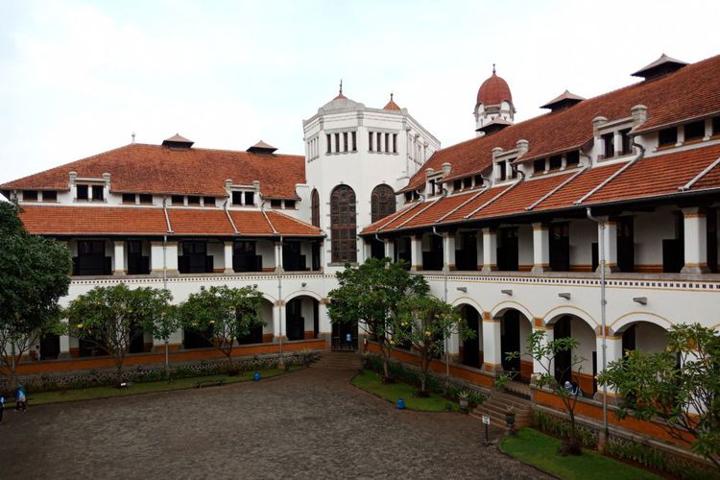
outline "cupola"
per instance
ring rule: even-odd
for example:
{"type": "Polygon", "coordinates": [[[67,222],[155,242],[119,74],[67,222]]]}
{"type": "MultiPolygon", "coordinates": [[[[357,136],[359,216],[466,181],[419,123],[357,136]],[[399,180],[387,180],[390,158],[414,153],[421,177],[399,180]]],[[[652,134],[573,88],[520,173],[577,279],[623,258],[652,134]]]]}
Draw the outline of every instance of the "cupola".
{"type": "Polygon", "coordinates": [[[183,148],[190,149],[194,143],[194,142],[176,133],[176,134],[162,141],[162,146],[170,148],[183,148]]]}
{"type": "Polygon", "coordinates": [[[563,93],[540,107],[541,108],[549,109],[554,112],[566,109],[586,99],[573,93],[566,90],[563,93]]]}
{"type": "Polygon", "coordinates": [[[651,80],[676,71],[688,64],[686,62],[672,58],[663,53],[657,60],[642,68],[634,73],[631,74],[632,76],[644,78],[645,81],[651,80]]]}
{"type": "Polygon", "coordinates": [[[394,94],[390,92],[390,99],[387,104],[383,107],[383,110],[398,111],[402,110],[401,109],[394,101],[394,94]]]}
{"type": "Polygon", "coordinates": [[[272,146],[268,144],[262,140],[259,140],[258,142],[247,149],[246,151],[250,153],[263,154],[271,154],[277,150],[277,148],[272,146]]]}

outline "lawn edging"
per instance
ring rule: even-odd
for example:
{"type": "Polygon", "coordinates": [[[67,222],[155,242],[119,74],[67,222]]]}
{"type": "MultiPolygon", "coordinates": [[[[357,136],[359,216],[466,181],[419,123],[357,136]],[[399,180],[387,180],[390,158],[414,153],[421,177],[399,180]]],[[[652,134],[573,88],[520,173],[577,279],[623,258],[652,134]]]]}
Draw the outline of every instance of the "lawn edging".
{"type": "Polygon", "coordinates": [[[415,395],[416,391],[416,387],[404,382],[386,383],[382,383],[380,375],[371,370],[364,369],[357,374],[352,378],[350,383],[357,388],[377,397],[396,405],[397,400],[400,398],[404,399],[406,409],[415,411],[428,412],[459,412],[459,407],[456,402],[449,400],[434,392],[427,397],[419,397],[415,395]]]}

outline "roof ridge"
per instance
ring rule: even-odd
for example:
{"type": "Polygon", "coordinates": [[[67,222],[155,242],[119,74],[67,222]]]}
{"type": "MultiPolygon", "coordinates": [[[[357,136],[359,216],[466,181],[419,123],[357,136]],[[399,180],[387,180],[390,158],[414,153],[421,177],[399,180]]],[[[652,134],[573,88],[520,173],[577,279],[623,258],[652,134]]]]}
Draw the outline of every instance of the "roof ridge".
{"type": "Polygon", "coordinates": [[[265,210],[263,209],[260,210],[266,220],[268,224],[271,228],[274,234],[276,234],[278,233],[274,226],[274,224],[270,221],[269,216],[265,210]]]}

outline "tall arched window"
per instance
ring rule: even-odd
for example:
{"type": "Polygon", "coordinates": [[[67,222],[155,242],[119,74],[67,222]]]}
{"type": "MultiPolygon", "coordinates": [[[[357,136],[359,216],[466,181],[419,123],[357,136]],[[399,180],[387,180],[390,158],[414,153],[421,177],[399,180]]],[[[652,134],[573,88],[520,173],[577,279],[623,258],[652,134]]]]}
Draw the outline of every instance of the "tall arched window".
{"type": "Polygon", "coordinates": [[[352,188],[346,185],[340,185],[335,188],[331,194],[330,202],[331,224],[331,242],[332,262],[336,263],[349,262],[355,262],[357,259],[356,244],[356,197],[352,188]]]}
{"type": "Polygon", "coordinates": [[[396,208],[394,191],[391,187],[385,184],[381,184],[374,188],[371,194],[371,222],[375,222],[395,212],[396,208]]]}
{"type": "Polygon", "coordinates": [[[320,201],[319,194],[317,189],[313,189],[311,195],[311,222],[313,226],[320,227],[320,201]]]}

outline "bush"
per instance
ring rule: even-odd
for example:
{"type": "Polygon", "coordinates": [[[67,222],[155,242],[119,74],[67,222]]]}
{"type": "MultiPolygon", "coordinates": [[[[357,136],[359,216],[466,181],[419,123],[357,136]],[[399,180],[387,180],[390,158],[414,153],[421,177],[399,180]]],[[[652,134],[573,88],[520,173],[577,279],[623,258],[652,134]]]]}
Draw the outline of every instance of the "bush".
{"type": "MultiPolygon", "coordinates": [[[[542,432],[555,437],[562,439],[568,438],[571,426],[569,421],[565,419],[536,410],[533,413],[533,426],[542,432]]],[[[576,431],[577,437],[583,448],[592,449],[596,449],[598,444],[598,433],[591,429],[582,425],[576,425],[576,431]]]]}
{"type": "Polygon", "coordinates": [[[720,478],[720,474],[709,467],[689,459],[660,450],[651,446],[623,438],[611,437],[606,444],[605,453],[617,459],[636,463],[648,468],[663,472],[677,478],[692,480],[697,479],[713,479],[720,478]]]}

